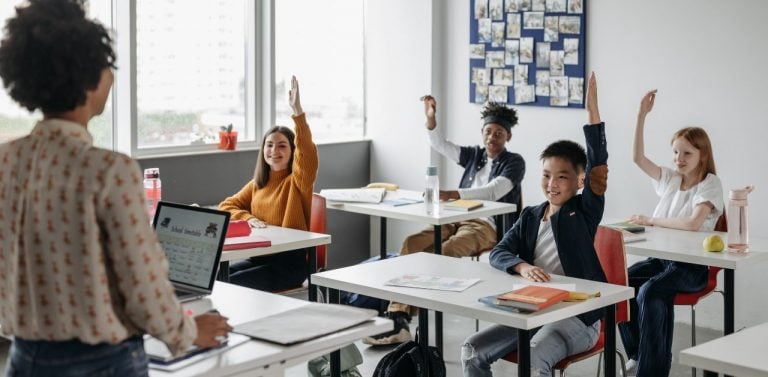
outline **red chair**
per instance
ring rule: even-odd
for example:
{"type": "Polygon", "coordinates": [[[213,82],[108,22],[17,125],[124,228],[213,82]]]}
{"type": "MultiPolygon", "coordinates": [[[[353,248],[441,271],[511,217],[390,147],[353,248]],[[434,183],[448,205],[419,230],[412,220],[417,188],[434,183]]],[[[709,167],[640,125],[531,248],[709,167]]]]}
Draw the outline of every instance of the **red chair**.
{"type": "MultiPolygon", "coordinates": [[[[674,305],[685,306],[690,306],[691,310],[691,345],[696,346],[696,316],[695,307],[700,300],[715,292],[719,293],[724,296],[723,292],[719,290],[716,290],[717,284],[717,276],[721,268],[710,266],[708,273],[708,280],[705,288],[697,292],[685,293],[679,293],[675,296],[674,305]]],[[[727,232],[727,219],[724,211],[723,214],[719,217],[715,227],[715,231],[727,232]]],[[[692,376],[697,377],[696,368],[692,368],[692,376]]]]}
{"type": "MultiPolygon", "coordinates": [[[[317,233],[326,233],[327,229],[326,214],[326,199],[322,196],[316,193],[313,193],[311,206],[311,210],[309,231],[317,233]]],[[[327,261],[327,257],[326,253],[327,249],[326,245],[316,246],[316,256],[318,270],[326,268],[327,261]]]]}
{"type": "MultiPolygon", "coordinates": [[[[626,259],[623,237],[621,231],[611,228],[600,226],[595,237],[595,247],[599,261],[604,272],[608,283],[627,286],[628,282],[626,259]]],[[[556,370],[560,370],[560,376],[564,377],[566,368],[574,363],[584,360],[598,354],[602,357],[605,341],[605,330],[602,323],[600,333],[596,344],[589,350],[569,356],[557,363],[552,370],[553,377],[556,370]]],[[[616,304],[616,324],[629,321],[629,301],[616,304]]],[[[616,352],[620,359],[620,365],[622,372],[622,376],[627,376],[624,367],[625,363],[623,354],[617,350],[616,352]]],[[[504,360],[517,363],[517,352],[513,352],[504,357],[504,360]]],[[[598,362],[598,375],[599,375],[602,362],[598,362]]]]}
{"type": "MultiPolygon", "coordinates": [[[[311,207],[309,231],[319,233],[326,233],[327,228],[326,215],[326,199],[322,196],[316,193],[313,193],[311,207]]],[[[327,262],[327,248],[325,244],[320,246],[316,246],[316,269],[318,270],[326,268],[327,262]]],[[[303,285],[293,288],[291,288],[277,292],[283,294],[288,294],[300,291],[304,289],[306,285],[302,284],[303,285]]]]}

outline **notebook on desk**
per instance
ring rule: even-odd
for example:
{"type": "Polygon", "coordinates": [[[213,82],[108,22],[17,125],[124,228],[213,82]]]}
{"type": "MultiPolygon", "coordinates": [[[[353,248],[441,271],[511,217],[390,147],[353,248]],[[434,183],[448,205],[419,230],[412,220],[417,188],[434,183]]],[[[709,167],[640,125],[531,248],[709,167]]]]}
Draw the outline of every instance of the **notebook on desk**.
{"type": "Polygon", "coordinates": [[[165,344],[158,339],[147,335],[144,336],[144,345],[145,351],[150,361],[149,368],[167,371],[174,371],[213,356],[224,352],[248,341],[249,337],[240,334],[230,333],[227,340],[218,347],[203,349],[194,346],[185,353],[177,356],[173,356],[165,344]]]}
{"type": "Polygon", "coordinates": [[[228,226],[230,214],[226,212],[205,208],[161,201],[158,205],[153,223],[158,241],[166,255],[169,267],[169,278],[176,290],[176,294],[179,299],[185,301],[205,296],[212,292],[228,226]]]}

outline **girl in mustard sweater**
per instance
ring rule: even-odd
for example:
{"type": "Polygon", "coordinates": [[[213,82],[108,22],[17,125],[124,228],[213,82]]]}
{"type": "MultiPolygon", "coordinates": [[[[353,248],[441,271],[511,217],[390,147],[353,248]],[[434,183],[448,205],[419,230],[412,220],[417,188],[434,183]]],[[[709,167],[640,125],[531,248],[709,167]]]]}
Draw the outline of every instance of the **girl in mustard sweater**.
{"type": "MultiPolygon", "coordinates": [[[[219,209],[230,212],[232,220],[247,220],[252,227],[261,228],[268,226],[278,226],[308,231],[313,188],[318,168],[318,157],[316,145],[312,141],[311,132],[300,104],[299,89],[297,79],[293,76],[289,93],[289,103],[293,110],[293,120],[295,124],[295,132],[285,126],[274,126],[265,134],[255,170],[254,179],[249,182],[238,192],[220,203],[219,209]]],[[[255,257],[233,264],[230,268],[230,281],[236,284],[267,291],[277,291],[300,286],[305,278],[307,268],[306,251],[302,249],[265,256],[255,257]]]]}

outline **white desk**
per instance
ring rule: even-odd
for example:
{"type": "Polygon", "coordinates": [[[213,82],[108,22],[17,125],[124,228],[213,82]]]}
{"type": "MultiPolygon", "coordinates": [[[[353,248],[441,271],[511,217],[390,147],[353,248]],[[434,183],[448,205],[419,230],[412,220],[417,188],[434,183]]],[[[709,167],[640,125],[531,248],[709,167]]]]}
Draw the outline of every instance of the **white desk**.
{"type": "MultiPolygon", "coordinates": [[[[393,219],[424,223],[434,226],[434,254],[442,254],[442,246],[441,225],[449,224],[467,220],[506,214],[517,211],[517,206],[513,204],[493,201],[482,201],[484,206],[468,211],[445,210],[442,205],[438,214],[427,215],[425,203],[418,203],[399,206],[394,206],[383,204],[354,203],[336,202],[327,201],[326,208],[380,217],[380,259],[386,259],[386,222],[388,218],[393,219]]],[[[410,190],[398,190],[393,192],[387,192],[385,199],[401,197],[421,197],[421,192],[410,190]]],[[[437,347],[442,351],[442,315],[439,311],[435,313],[437,347]]],[[[499,226],[496,231],[500,241],[503,234],[503,227],[499,226]]]]}
{"type": "MultiPolygon", "coordinates": [[[[326,208],[355,213],[381,217],[381,242],[380,252],[383,260],[386,256],[386,218],[423,223],[435,226],[435,240],[441,240],[440,233],[440,226],[457,222],[515,212],[517,209],[515,204],[491,201],[482,201],[484,206],[468,211],[444,210],[441,205],[439,214],[427,215],[425,203],[418,203],[399,206],[393,206],[384,204],[354,203],[337,202],[327,201],[326,208]]],[[[421,197],[421,192],[410,190],[398,190],[393,192],[387,192],[385,200],[392,197],[421,197]]],[[[441,254],[441,242],[435,242],[435,253],[441,254]]]]}
{"type": "MultiPolygon", "coordinates": [[[[286,347],[262,341],[252,340],[220,354],[173,372],[151,370],[150,375],[154,377],[223,376],[274,376],[283,375],[284,368],[291,366],[332,351],[367,336],[391,330],[393,326],[390,320],[376,318],[375,320],[324,337],[286,347]]],[[[203,312],[213,307],[229,318],[230,325],[235,325],[282,312],[309,304],[305,301],[220,282],[216,282],[213,293],[209,298],[184,304],[195,312],[203,312]]]]}
{"type": "Polygon", "coordinates": [[[768,261],[768,239],[764,238],[750,237],[750,252],[742,254],[730,253],[726,251],[720,252],[708,252],[703,250],[702,243],[705,237],[711,234],[718,234],[723,240],[727,240],[727,233],[717,232],[695,232],[647,226],[644,235],[646,240],[625,244],[625,250],[629,254],[702,265],[719,267],[724,270],[724,334],[729,334],[734,332],[735,306],[735,269],[741,268],[768,261]]]}
{"type": "MultiPolygon", "coordinates": [[[[604,307],[608,308],[606,324],[606,354],[613,355],[615,348],[615,311],[614,304],[634,297],[632,288],[585,280],[553,275],[553,283],[574,283],[578,291],[590,292],[601,291],[601,297],[577,303],[559,303],[540,312],[529,314],[516,313],[494,308],[477,302],[478,298],[508,291],[514,283],[527,283],[524,279],[496,269],[487,264],[464,259],[446,257],[428,253],[416,253],[410,255],[314,274],[313,281],[318,285],[330,288],[334,291],[343,290],[396,301],[422,308],[419,314],[420,341],[426,346],[428,339],[428,310],[443,311],[517,328],[520,332],[519,354],[520,358],[519,376],[528,376],[530,372],[530,356],[529,339],[530,331],[546,324],[604,307]],[[383,285],[387,281],[405,274],[419,274],[449,277],[480,278],[480,282],[462,292],[453,292],[390,286],[383,285]]],[[[615,358],[608,357],[605,362],[615,366],[615,358]]],[[[616,371],[613,367],[606,367],[606,371],[616,371]]]]}
{"type": "MultiPolygon", "coordinates": [[[[252,229],[250,237],[262,236],[270,240],[271,246],[224,251],[221,256],[219,270],[219,280],[229,282],[229,261],[245,259],[252,257],[274,254],[286,251],[296,250],[306,248],[310,249],[308,258],[309,264],[307,274],[309,285],[309,301],[316,301],[316,292],[311,281],[311,274],[317,271],[316,256],[316,246],[326,245],[331,243],[331,235],[274,226],[268,226],[265,228],[252,229]]],[[[237,241],[248,242],[249,237],[238,237],[237,241]]],[[[225,239],[225,245],[232,244],[232,239],[225,239]]]]}
{"type": "Polygon", "coordinates": [[[768,359],[765,352],[765,344],[768,337],[768,323],[759,325],[680,351],[680,363],[702,369],[740,377],[768,377],[768,359]]]}

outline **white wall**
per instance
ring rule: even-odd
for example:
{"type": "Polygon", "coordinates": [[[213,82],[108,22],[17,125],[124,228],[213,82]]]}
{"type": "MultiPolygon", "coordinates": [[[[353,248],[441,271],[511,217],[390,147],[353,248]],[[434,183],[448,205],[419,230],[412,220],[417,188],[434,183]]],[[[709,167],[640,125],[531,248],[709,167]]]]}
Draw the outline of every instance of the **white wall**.
{"type": "MultiPolygon", "coordinates": [[[[424,123],[422,105],[418,100],[420,96],[431,91],[432,79],[432,0],[369,0],[366,4],[366,120],[367,134],[371,141],[371,180],[396,183],[405,188],[423,188],[426,168],[430,163],[430,147],[423,131],[424,123]]],[[[387,232],[387,250],[398,251],[404,237],[424,226],[412,223],[389,220],[387,232]]],[[[372,223],[372,255],[378,254],[378,220],[372,223]]]]}
{"type": "MultiPolygon", "coordinates": [[[[750,198],[752,234],[768,237],[768,176],[764,173],[766,128],[768,79],[764,67],[768,57],[766,49],[768,2],[757,0],[728,1],[696,0],[663,1],[589,0],[588,7],[587,67],[598,74],[601,115],[607,124],[610,177],[605,217],[625,217],[633,213],[650,213],[657,202],[650,183],[631,162],[632,135],[639,99],[648,89],[659,88],[656,107],[649,116],[646,128],[646,154],[660,164],[671,164],[669,139],[674,131],[689,124],[705,127],[713,140],[715,158],[725,189],[752,183],[758,186],[750,198]]],[[[464,143],[480,143],[479,105],[469,104],[468,87],[469,1],[399,0],[395,1],[371,0],[367,1],[367,93],[368,133],[372,140],[372,179],[394,181],[405,187],[421,187],[430,154],[427,141],[422,137],[423,115],[418,97],[430,89],[437,96],[439,128],[452,140],[464,143]],[[429,21],[435,19],[434,32],[429,21]]],[[[523,155],[527,162],[527,174],[523,184],[524,202],[530,205],[544,200],[538,185],[539,168],[538,155],[545,145],[558,139],[582,140],[581,125],[587,120],[583,110],[519,106],[520,125],[514,129],[508,148],[523,155]]],[[[736,328],[768,321],[768,279],[763,272],[768,268],[768,263],[736,272],[737,297],[736,328]]],[[[698,307],[699,325],[722,329],[722,299],[713,296],[698,307]]],[[[458,166],[442,163],[441,180],[444,187],[457,185],[461,172],[458,166]]],[[[397,249],[404,235],[416,226],[403,224],[389,234],[389,250],[397,249]]],[[[689,320],[688,310],[678,312],[677,320],[689,320]]]]}

